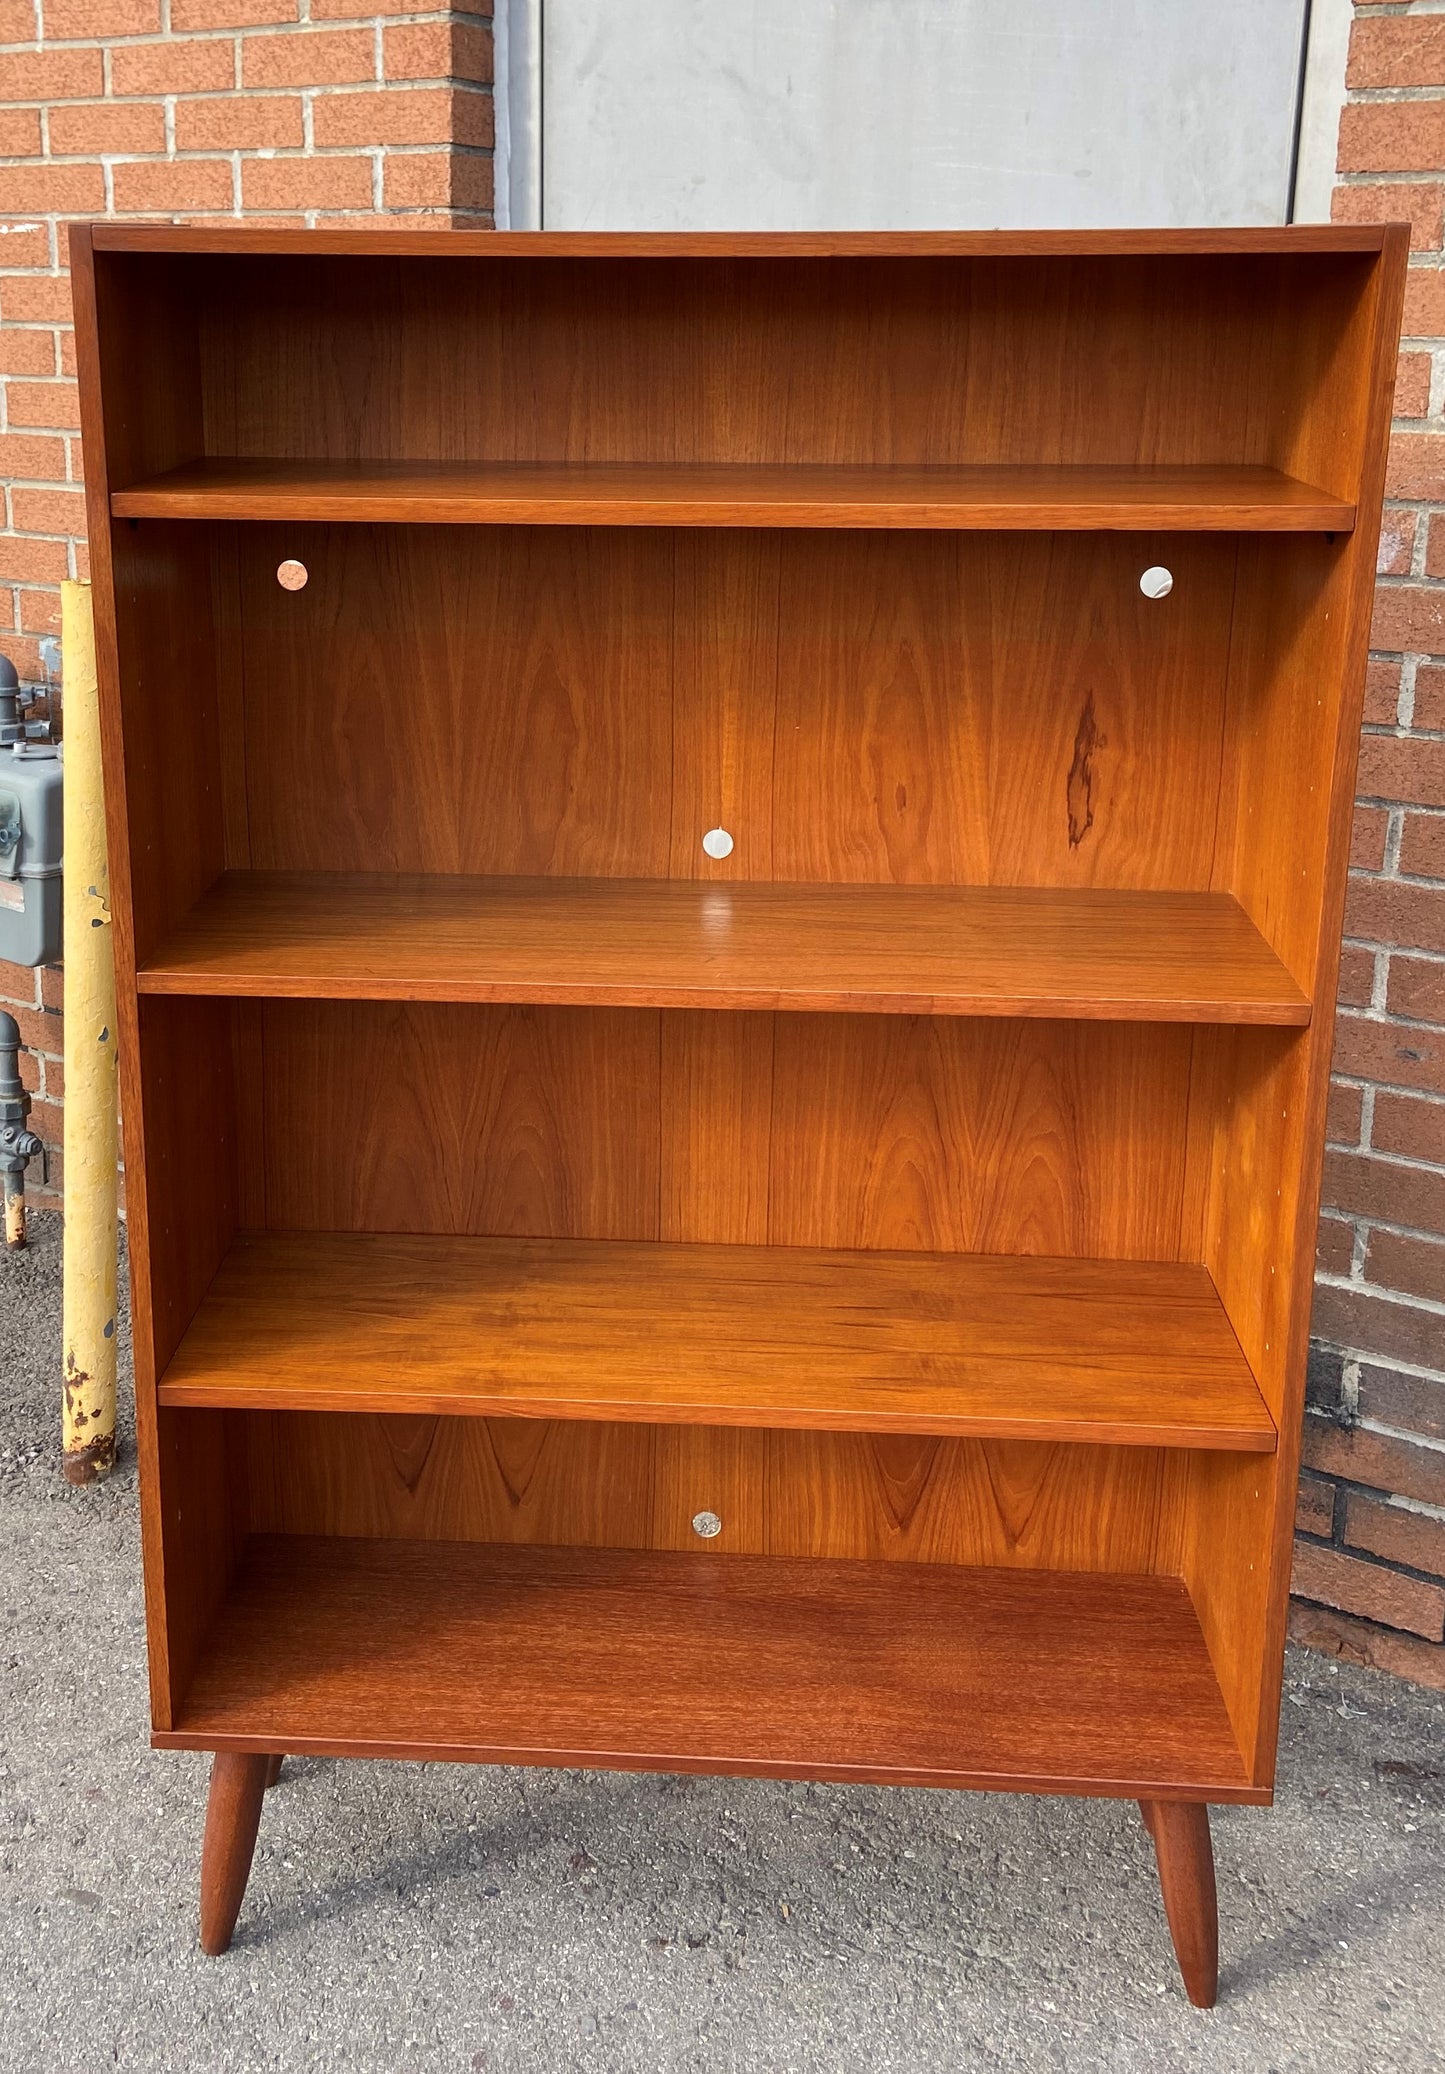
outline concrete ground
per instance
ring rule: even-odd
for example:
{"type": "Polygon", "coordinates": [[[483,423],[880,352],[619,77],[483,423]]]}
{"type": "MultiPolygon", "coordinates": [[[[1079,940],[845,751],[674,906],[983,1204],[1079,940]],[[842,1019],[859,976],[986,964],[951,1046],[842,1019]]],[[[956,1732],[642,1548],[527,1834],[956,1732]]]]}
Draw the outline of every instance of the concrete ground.
{"type": "Polygon", "coordinates": [[[1380,1675],[1291,1653],[1276,1809],[1215,1812],[1222,1937],[1221,2004],[1207,2014],[1186,2005],[1174,1971],[1148,1846],[1131,1805],[761,1783],[293,1760],[271,1797],[234,1949],[210,1962],[196,1948],[195,1904],[206,1760],[149,1751],[133,1448],[106,1487],[71,1493],[56,1470],[60,1236],[55,1218],[38,1219],[30,1253],[0,1260],[0,2064],[41,2074],[99,2070],[390,2070],[544,2074],[743,2074],[931,2074],[978,2068],[1330,2074],[1445,2068],[1445,1700],[1380,1675]]]}

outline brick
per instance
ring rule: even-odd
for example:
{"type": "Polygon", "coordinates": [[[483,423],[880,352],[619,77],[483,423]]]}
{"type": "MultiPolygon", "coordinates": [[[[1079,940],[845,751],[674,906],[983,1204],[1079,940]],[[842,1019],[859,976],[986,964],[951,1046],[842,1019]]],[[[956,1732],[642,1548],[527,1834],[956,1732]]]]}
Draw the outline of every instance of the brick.
{"type": "Polygon", "coordinates": [[[1445,1175],[1392,1163],[1389,1159],[1331,1149],[1325,1155],[1323,1201],[1333,1209],[1419,1230],[1445,1232],[1445,1175]]]}
{"type": "MultiPolygon", "coordinates": [[[[1381,586],[1376,592],[1370,646],[1377,650],[1445,655],[1445,588],[1414,583],[1393,583],[1381,586]]],[[[1417,494],[1445,496],[1445,483],[1417,494]]]]}
{"type": "Polygon", "coordinates": [[[255,27],[297,22],[301,16],[298,0],[171,0],[171,26],[173,32],[192,30],[211,30],[232,27],[255,27]]]}
{"type": "Polygon", "coordinates": [[[0,475],[12,481],[27,478],[46,481],[63,480],[65,475],[65,443],[62,438],[23,434],[0,434],[0,475]]]}
{"type": "Polygon", "coordinates": [[[1438,171],[1445,162],[1445,100],[1432,100],[1348,105],[1342,110],[1338,142],[1337,165],[1339,172],[1438,171]]]}
{"type": "Polygon", "coordinates": [[[1329,1141],[1348,1147],[1358,1145],[1362,1127],[1363,1089],[1332,1081],[1329,1089],[1326,1122],[1326,1136],[1329,1141]]]}
{"type": "Polygon", "coordinates": [[[37,40],[34,0],[0,0],[0,44],[30,43],[37,40]]]}
{"type": "Polygon", "coordinates": [[[1318,1271],[1338,1276],[1347,1276],[1351,1270],[1354,1246],[1354,1228],[1349,1222],[1325,1216],[1321,1221],[1317,1241],[1316,1266],[1318,1271]]]}
{"type": "Polygon", "coordinates": [[[307,157],[303,158],[244,161],[242,168],[242,192],[244,209],[312,208],[354,208],[370,206],[372,195],[372,160],[368,157],[307,157]]]}
{"type": "MultiPolygon", "coordinates": [[[[1445,964],[1396,954],[1391,958],[1387,985],[1387,1007],[1389,1014],[1412,1017],[1418,1021],[1445,1025],[1445,964]]],[[[1445,1092],[1445,1089],[1431,1089],[1435,1092],[1445,1092]]]]}
{"type": "Polygon", "coordinates": [[[234,89],[236,74],[235,42],[219,38],[130,47],[118,46],[111,53],[111,92],[116,97],[200,93],[234,89]]]}
{"type": "Polygon", "coordinates": [[[180,151],[244,150],[274,148],[299,148],[304,142],[301,99],[297,94],[278,94],[255,97],[187,100],[178,102],[175,112],[176,147],[180,151]]]}
{"type": "Polygon", "coordinates": [[[75,39],[96,39],[108,41],[130,36],[154,34],[163,29],[160,0],[44,0],[44,34],[47,43],[75,39]]]}
{"type": "MultiPolygon", "coordinates": [[[[1366,1256],[1365,1279],[1376,1285],[1435,1302],[1445,1302],[1445,1241],[1431,1241],[1377,1229],[1371,1232],[1366,1256]]],[[[1445,1348],[1445,1321],[1441,1321],[1442,1348],[1445,1348]]]]}
{"type": "Polygon", "coordinates": [[[48,1096],[53,1099],[64,1099],[64,1059],[48,1058],[43,1061],[42,1072],[43,1082],[48,1096]]]}
{"type": "Polygon", "coordinates": [[[1333,189],[1331,211],[1333,221],[1352,224],[1405,221],[1411,225],[1411,250],[1438,250],[1445,232],[1442,228],[1442,205],[1445,201],[1445,189],[1432,184],[1371,182],[1367,185],[1342,185],[1333,189]]]}
{"type": "Polygon", "coordinates": [[[1445,1587],[1401,1575],[1378,1564],[1306,1542],[1295,1543],[1292,1588],[1295,1595],[1420,1636],[1426,1641],[1439,1642],[1445,1637],[1445,1587]]]}
{"type": "Polygon", "coordinates": [[[1306,1466],[1322,1473],[1430,1504],[1445,1504],[1445,1451],[1433,1449],[1357,1426],[1347,1427],[1312,1412],[1304,1419],[1303,1459],[1306,1466]]]}
{"type": "MultiPolygon", "coordinates": [[[[18,635],[0,633],[0,650],[15,666],[23,683],[37,682],[41,674],[40,669],[37,642],[18,635]]],[[[5,547],[5,536],[0,536],[0,550],[5,547]]]]}
{"type": "Polygon", "coordinates": [[[454,188],[454,157],[450,151],[396,155],[389,154],[385,162],[383,194],[387,209],[447,205],[452,201],[454,188]]]}
{"type": "Polygon", "coordinates": [[[491,158],[479,152],[463,151],[455,155],[452,192],[454,205],[481,210],[490,210],[493,199],[493,171],[491,158]]]}
{"type": "Polygon", "coordinates": [[[1445,950],[1445,890],[1426,882],[1352,876],[1348,883],[1346,910],[1346,933],[1353,939],[1425,950],[1445,950]]]}
{"type": "Polygon", "coordinates": [[[230,210],[233,205],[233,177],[230,162],[223,160],[190,159],[171,161],[145,161],[117,164],[113,170],[113,190],[116,213],[175,213],[230,210]]]}
{"type": "Polygon", "coordinates": [[[1425,568],[1427,575],[1435,577],[1445,576],[1445,525],[1440,514],[1431,514],[1427,532],[1425,559],[1425,568]]]}
{"type": "Polygon", "coordinates": [[[52,330],[0,328],[0,374],[53,375],[56,371],[56,333],[52,330]]]}
{"type": "Polygon", "coordinates": [[[0,999],[8,1005],[19,1004],[25,1006],[33,1006],[37,996],[36,974],[32,968],[19,966],[9,961],[0,960],[0,999]]]}
{"type": "Polygon", "coordinates": [[[49,121],[50,151],[53,156],[129,153],[163,153],[166,148],[164,109],[159,103],[127,105],[107,104],[63,107],[52,111],[49,121]]]}
{"type": "Polygon", "coordinates": [[[19,1027],[21,1043],[33,1051],[44,1053],[61,1050],[63,1026],[61,1018],[37,1008],[20,1006],[11,1010],[19,1027]]]}
{"type": "MultiPolygon", "coordinates": [[[[1416,515],[1413,511],[1390,505],[1384,510],[1377,552],[1376,575],[1407,576],[1412,570],[1416,530],[1416,515]]],[[[1425,361],[1424,399],[1428,403],[1429,363],[1427,355],[1407,356],[1425,361]]],[[[1399,389],[1397,384],[1396,401],[1397,414],[1402,415],[1399,389]]]]}
{"type": "Polygon", "coordinates": [[[32,223],[0,223],[0,267],[50,267],[50,230],[45,226],[32,223]]]}
{"type": "Polygon", "coordinates": [[[1433,268],[1411,268],[1407,275],[1402,322],[1402,335],[1407,338],[1435,338],[1445,332],[1445,273],[1433,268]]]}
{"type": "Polygon", "coordinates": [[[1438,498],[1445,475],[1445,434],[1396,429],[1392,434],[1388,448],[1386,496],[1396,499],[1438,498]]]}
{"type": "Polygon", "coordinates": [[[58,334],[59,358],[59,370],[63,375],[73,378],[77,375],[77,356],[73,331],[68,329],[58,334]]]}
{"type": "Polygon", "coordinates": [[[104,92],[103,60],[100,49],[56,50],[0,53],[0,103],[51,102],[75,99],[99,98],[104,92]]]}
{"type": "MultiPolygon", "coordinates": [[[[62,542],[20,537],[10,533],[0,533],[0,582],[19,583],[58,583],[69,575],[67,546],[62,542]]],[[[3,650],[20,668],[20,657],[7,639],[3,650]]],[[[24,678],[30,673],[22,667],[21,674],[24,678]]]]}
{"type": "Polygon", "coordinates": [[[453,104],[458,97],[451,88],[387,89],[374,87],[366,91],[317,95],[313,105],[313,135],[317,146],[449,143],[452,139],[453,104]]]}
{"type": "Polygon", "coordinates": [[[468,23],[416,23],[383,29],[383,72],[385,79],[452,79],[486,84],[492,81],[492,53],[490,32],[468,23]]]}
{"type": "Polygon", "coordinates": [[[105,180],[99,165],[33,163],[15,166],[0,166],[0,210],[99,215],[105,212],[105,180]]]}
{"type": "Polygon", "coordinates": [[[1363,715],[1364,724],[1372,726],[1394,726],[1397,720],[1402,666],[1399,661],[1371,659],[1367,664],[1363,715]]]}
{"type": "Polygon", "coordinates": [[[1412,1375],[1393,1369],[1364,1363],[1359,1372],[1359,1403],[1361,1416],[1421,1436],[1445,1441],[1445,1379],[1412,1375]]]}
{"type": "Polygon", "coordinates": [[[23,589],[19,593],[19,624],[22,631],[36,635],[58,633],[61,625],[61,604],[59,590],[51,588],[42,590],[23,589]]]}
{"type": "Polygon", "coordinates": [[[1342,1015],[1337,1020],[1332,1071],[1343,1076],[1445,1094],[1445,1033],[1356,1015],[1342,1015]]]}
{"type": "Polygon", "coordinates": [[[1445,84],[1445,19],[1437,17],[1357,19],[1351,28],[1346,78],[1348,88],[1418,87],[1445,84]]]}
{"type": "Polygon", "coordinates": [[[11,494],[12,523],[16,531],[67,536],[83,530],[85,522],[84,496],[76,490],[16,488],[11,494]]]}
{"type": "Polygon", "coordinates": [[[1353,1492],[1346,1495],[1344,1537],[1349,1546],[1436,1577],[1445,1576],[1445,1521],[1353,1492]]]}
{"type": "Polygon", "coordinates": [[[1381,1090],[1376,1096],[1372,1132],[1372,1144],[1381,1151],[1412,1159],[1445,1164],[1445,1103],[1432,1102],[1417,1096],[1381,1090]]]}
{"type": "Polygon", "coordinates": [[[310,17],[313,21],[369,19],[391,15],[412,15],[419,11],[418,0],[311,0],[310,17]]]}
{"type": "Polygon", "coordinates": [[[1420,663],[1416,672],[1412,725],[1415,730],[1423,732],[1445,732],[1445,669],[1438,665],[1420,663]]]}
{"type": "Polygon", "coordinates": [[[1383,869],[1389,818],[1387,809],[1357,806],[1353,817],[1351,843],[1350,864],[1356,870],[1378,872],[1383,869]]]}
{"type": "Polygon", "coordinates": [[[1301,1476],[1298,1489],[1296,1512],[1296,1530],[1329,1539],[1333,1531],[1335,1500],[1335,1485],[1307,1476],[1301,1476]]]}
{"type": "Polygon", "coordinates": [[[1357,790],[1359,797],[1433,806],[1445,806],[1445,743],[1424,738],[1366,735],[1361,742],[1357,790]]]}
{"type": "MultiPolygon", "coordinates": [[[[23,275],[0,275],[0,321],[70,323],[72,315],[71,292],[68,277],[59,275],[23,275]]],[[[8,257],[0,242],[0,265],[8,257]]]]}
{"type": "Polygon", "coordinates": [[[9,423],[12,429],[79,430],[78,390],[75,382],[57,381],[35,383],[11,381],[8,386],[7,410],[9,423]]]}
{"type": "Polygon", "coordinates": [[[41,1004],[45,1007],[56,1012],[57,1017],[63,1009],[63,968],[58,965],[39,968],[41,1004]]]}
{"type": "Polygon", "coordinates": [[[1370,1005],[1374,981],[1376,959],[1373,951],[1354,945],[1347,944],[1342,947],[1337,995],[1338,1003],[1347,1006],[1366,1008],[1370,1005]]]}
{"type": "Polygon", "coordinates": [[[1432,1689],[1445,1690],[1445,1648],[1336,1612],[1294,1601],[1289,1608],[1289,1633],[1292,1640],[1329,1657],[1381,1670],[1432,1689]]]}
{"type": "MultiPolygon", "coordinates": [[[[1439,1360],[1445,1343],[1445,1319],[1403,1298],[1381,1290],[1373,1294],[1374,1287],[1316,1284],[1313,1302],[1312,1329],[1322,1338],[1338,1346],[1417,1366],[1429,1366],[1439,1360]]],[[[1441,1456],[1442,1488],[1445,1488],[1445,1456],[1441,1456]]]]}
{"type": "Polygon", "coordinates": [[[242,47],[242,75],[244,87],[313,86],[359,82],[375,77],[375,42],[371,30],[307,30],[301,34],[246,37],[242,47]]]}
{"type": "Polygon", "coordinates": [[[22,158],[40,158],[44,145],[38,108],[7,108],[4,112],[3,150],[7,157],[22,158]]]}

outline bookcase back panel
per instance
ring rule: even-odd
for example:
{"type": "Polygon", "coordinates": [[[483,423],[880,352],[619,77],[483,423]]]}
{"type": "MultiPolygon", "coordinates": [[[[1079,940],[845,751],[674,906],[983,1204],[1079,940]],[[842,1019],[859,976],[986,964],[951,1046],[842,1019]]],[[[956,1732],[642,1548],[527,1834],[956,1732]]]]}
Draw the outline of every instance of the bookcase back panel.
{"type": "Polygon", "coordinates": [[[1186,1121],[1194,1033],[1183,1027],[1090,1023],[276,1002],[261,1010],[265,1222],[273,1229],[365,1230],[860,1247],[1169,1259],[1196,1257],[1197,1234],[1185,1231],[1186,1121]]]}
{"type": "MultiPolygon", "coordinates": [[[[332,458],[840,462],[1277,462],[1297,444],[1310,391],[1358,379],[1332,352],[1371,278],[1370,254],[1006,257],[532,259],[494,253],[474,258],[192,258],[151,268],[199,356],[208,453],[332,458]]],[[[1341,469],[1357,467],[1354,426],[1337,440],[1341,469]]]]}
{"type": "Polygon", "coordinates": [[[1176,1478],[1164,1455],[1154,1450],[829,1433],[351,1414],[234,1414],[248,1469],[250,1530],[772,1554],[894,1559],[1105,1571],[1172,1572],[1177,1566],[1176,1478]],[[718,1513],[724,1531],[704,1545],[690,1522],[703,1509],[718,1513]]]}
{"type": "Polygon", "coordinates": [[[234,817],[228,862],[257,868],[1206,889],[1214,871],[1237,543],[1231,536],[989,536],[939,533],[678,532],[662,529],[255,526],[220,530],[220,591],[236,595],[238,662],[226,678],[228,760],[244,765],[244,817],[234,817]],[[1161,561],[1175,574],[1168,599],[1145,599],[1138,577],[1161,561]],[[709,860],[701,836],[720,824],[735,838],[727,860],[709,860]],[[275,569],[293,556],[309,571],[304,590],[282,590],[275,569]]]}

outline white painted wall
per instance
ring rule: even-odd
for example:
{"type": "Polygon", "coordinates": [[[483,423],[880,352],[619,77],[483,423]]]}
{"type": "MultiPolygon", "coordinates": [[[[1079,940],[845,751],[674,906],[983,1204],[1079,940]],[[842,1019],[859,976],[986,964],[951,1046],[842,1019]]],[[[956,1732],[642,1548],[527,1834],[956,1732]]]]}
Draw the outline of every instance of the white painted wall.
{"type": "MultiPolygon", "coordinates": [[[[510,0],[505,71],[504,209],[511,224],[586,229],[985,227],[1247,224],[1285,220],[1294,152],[1305,0],[510,0]]],[[[1338,112],[1327,85],[1316,92],[1314,166],[1338,112]]],[[[1339,0],[1313,0],[1323,18],[1337,12],[1339,0]]]]}

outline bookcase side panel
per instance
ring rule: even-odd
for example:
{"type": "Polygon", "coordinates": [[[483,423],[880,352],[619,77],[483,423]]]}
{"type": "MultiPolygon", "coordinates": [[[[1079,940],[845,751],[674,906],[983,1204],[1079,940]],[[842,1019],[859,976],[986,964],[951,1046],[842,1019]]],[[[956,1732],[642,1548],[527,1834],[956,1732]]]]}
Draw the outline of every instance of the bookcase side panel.
{"type": "Polygon", "coordinates": [[[1273,1462],[1249,1468],[1205,1458],[1190,1463],[1183,1566],[1246,1761],[1258,1785],[1272,1779],[1332,1030],[1359,729],[1404,257],[1394,233],[1345,315],[1317,316],[1317,352],[1300,369],[1303,386],[1284,459],[1360,501],[1354,533],[1337,541],[1250,542],[1242,551],[1231,663],[1224,795],[1215,883],[1233,892],[1313,1002],[1313,1023],[1303,1032],[1240,1030],[1215,1036],[1195,1095],[1213,1129],[1190,1131],[1194,1156],[1208,1161],[1207,1181],[1190,1196],[1203,1202],[1204,1257],[1279,1431],[1273,1462]]]}

